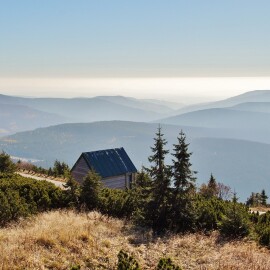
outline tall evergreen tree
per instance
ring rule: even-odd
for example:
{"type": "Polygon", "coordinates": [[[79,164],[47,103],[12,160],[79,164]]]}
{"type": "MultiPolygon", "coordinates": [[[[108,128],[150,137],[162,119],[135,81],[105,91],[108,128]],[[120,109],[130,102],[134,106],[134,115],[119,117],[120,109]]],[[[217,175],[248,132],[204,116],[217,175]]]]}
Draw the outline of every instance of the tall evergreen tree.
{"type": "Polygon", "coordinates": [[[173,161],[172,171],[174,188],[173,190],[172,201],[170,224],[171,229],[178,231],[183,231],[190,230],[194,227],[195,221],[195,213],[192,200],[192,191],[194,191],[196,178],[195,176],[196,172],[192,171],[191,166],[190,158],[192,154],[188,150],[189,145],[186,141],[186,136],[182,130],[181,131],[178,138],[178,143],[174,145],[174,153],[172,154],[175,158],[173,161]]]}
{"type": "Polygon", "coordinates": [[[148,159],[151,164],[154,164],[148,169],[146,169],[147,171],[150,175],[154,182],[153,181],[154,189],[154,194],[155,198],[158,202],[162,202],[165,198],[167,196],[170,185],[170,167],[167,165],[165,165],[165,158],[166,156],[169,152],[169,150],[164,149],[164,148],[167,143],[167,141],[163,138],[164,134],[161,133],[161,126],[160,128],[159,126],[158,131],[156,134],[156,138],[154,138],[154,145],[151,149],[153,153],[148,159]]]}
{"type": "Polygon", "coordinates": [[[268,197],[266,194],[265,190],[263,189],[261,193],[261,203],[264,207],[265,206],[267,205],[267,201],[268,197]]]}
{"type": "Polygon", "coordinates": [[[174,153],[172,154],[175,158],[173,161],[173,177],[174,181],[175,193],[182,193],[194,188],[195,186],[194,184],[197,178],[193,175],[197,173],[193,171],[192,171],[191,167],[192,165],[190,161],[190,156],[191,158],[192,153],[187,151],[190,144],[186,143],[186,136],[182,130],[181,131],[179,135],[181,135],[177,138],[178,140],[178,144],[174,144],[174,153]]]}
{"type": "Polygon", "coordinates": [[[165,164],[165,157],[170,152],[164,148],[167,142],[163,137],[164,135],[161,131],[160,125],[154,139],[154,145],[155,146],[151,147],[153,154],[149,158],[149,162],[152,164],[150,168],[146,169],[153,181],[153,186],[152,193],[153,197],[152,204],[150,207],[152,214],[152,226],[154,230],[158,231],[162,231],[167,227],[168,221],[169,206],[170,188],[171,181],[170,170],[170,166],[165,164]]]}

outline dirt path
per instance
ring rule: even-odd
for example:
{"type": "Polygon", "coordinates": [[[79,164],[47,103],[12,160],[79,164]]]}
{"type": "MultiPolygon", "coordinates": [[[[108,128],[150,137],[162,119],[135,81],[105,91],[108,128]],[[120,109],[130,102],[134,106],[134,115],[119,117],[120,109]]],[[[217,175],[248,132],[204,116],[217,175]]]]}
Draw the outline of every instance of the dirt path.
{"type": "Polygon", "coordinates": [[[35,179],[36,180],[42,181],[43,180],[50,182],[54,184],[62,189],[65,189],[64,184],[63,182],[49,179],[44,177],[41,177],[33,175],[20,172],[18,172],[18,174],[24,177],[31,178],[35,179]]]}

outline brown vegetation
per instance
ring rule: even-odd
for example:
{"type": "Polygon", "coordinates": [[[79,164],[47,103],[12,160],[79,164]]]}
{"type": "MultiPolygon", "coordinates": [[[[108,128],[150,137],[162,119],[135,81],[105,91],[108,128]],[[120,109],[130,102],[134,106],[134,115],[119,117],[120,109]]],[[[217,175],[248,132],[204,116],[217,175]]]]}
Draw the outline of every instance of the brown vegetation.
{"type": "Polygon", "coordinates": [[[270,211],[270,207],[264,206],[259,206],[257,207],[250,207],[250,211],[253,212],[263,212],[264,213],[270,211]]]}
{"type": "Polygon", "coordinates": [[[87,214],[77,214],[71,211],[57,211],[41,214],[29,220],[22,221],[18,224],[0,230],[0,269],[69,269],[73,266],[80,265],[82,269],[116,269],[117,255],[122,248],[133,255],[144,269],[154,269],[160,257],[165,256],[171,257],[174,262],[186,269],[221,269],[225,270],[240,269],[270,269],[270,253],[267,249],[258,247],[255,242],[249,241],[222,242],[216,232],[208,236],[197,234],[169,236],[161,238],[154,238],[150,231],[136,231],[127,222],[107,217],[95,212],[87,214]]]}

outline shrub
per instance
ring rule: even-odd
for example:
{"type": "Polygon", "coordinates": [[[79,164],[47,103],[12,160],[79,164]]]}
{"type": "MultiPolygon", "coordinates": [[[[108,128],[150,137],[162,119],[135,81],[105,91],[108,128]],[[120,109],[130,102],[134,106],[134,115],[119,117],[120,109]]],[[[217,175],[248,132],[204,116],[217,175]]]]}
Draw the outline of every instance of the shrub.
{"type": "Polygon", "coordinates": [[[89,209],[87,210],[92,210],[97,208],[99,204],[101,188],[102,183],[101,182],[101,177],[95,172],[91,170],[84,179],[84,181],[81,188],[81,202],[89,209]]]}
{"type": "Polygon", "coordinates": [[[207,199],[201,196],[198,196],[196,200],[196,210],[197,214],[196,221],[197,228],[200,230],[205,230],[207,231],[217,229],[218,225],[222,218],[222,214],[224,216],[227,203],[215,197],[213,197],[209,199],[207,199]]]}
{"type": "Polygon", "coordinates": [[[181,268],[180,267],[175,265],[170,258],[161,258],[158,263],[158,264],[156,268],[156,270],[181,270],[181,268]]]}
{"type": "Polygon", "coordinates": [[[248,211],[246,207],[238,203],[237,204],[237,199],[235,195],[234,196],[233,201],[231,202],[226,210],[226,211],[225,215],[223,215],[221,220],[219,223],[219,227],[220,231],[224,236],[229,237],[243,237],[248,235],[250,230],[250,225],[249,220],[248,211]]]}
{"type": "Polygon", "coordinates": [[[6,173],[11,174],[15,172],[16,168],[16,166],[12,161],[9,155],[4,152],[3,152],[1,153],[0,154],[0,173],[6,173]]]}
{"type": "Polygon", "coordinates": [[[128,255],[125,251],[121,250],[120,251],[118,254],[118,262],[117,269],[120,270],[139,270],[142,268],[140,268],[138,263],[133,257],[128,255]]]}
{"type": "Polygon", "coordinates": [[[258,236],[259,243],[270,248],[270,212],[265,213],[257,217],[257,222],[255,225],[255,230],[258,236]]]}
{"type": "Polygon", "coordinates": [[[26,178],[20,176],[15,174],[16,175],[1,175],[0,180],[0,225],[4,225],[8,222],[16,220],[20,217],[24,217],[39,212],[61,207],[64,206],[63,201],[63,191],[57,187],[53,184],[45,181],[37,181],[32,179],[26,178]]]}

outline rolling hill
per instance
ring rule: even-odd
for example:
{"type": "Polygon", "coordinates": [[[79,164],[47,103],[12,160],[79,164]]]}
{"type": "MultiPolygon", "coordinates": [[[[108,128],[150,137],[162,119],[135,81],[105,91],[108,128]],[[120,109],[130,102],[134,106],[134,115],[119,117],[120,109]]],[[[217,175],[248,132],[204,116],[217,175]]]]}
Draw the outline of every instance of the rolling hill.
{"type": "Polygon", "coordinates": [[[68,119],[65,117],[50,113],[40,111],[26,106],[20,105],[0,104],[0,136],[6,135],[20,131],[26,130],[30,130],[35,129],[39,127],[44,127],[58,124],[68,122],[68,119]]]}
{"type": "Polygon", "coordinates": [[[245,103],[241,103],[237,105],[230,107],[231,109],[235,110],[248,111],[253,112],[257,112],[270,113],[270,102],[247,102],[245,103]]]}
{"type": "Polygon", "coordinates": [[[268,113],[257,112],[237,110],[221,108],[216,108],[214,109],[208,109],[196,111],[175,116],[159,120],[157,122],[168,124],[180,125],[202,127],[208,128],[237,129],[255,129],[260,130],[269,129],[268,124],[270,120],[270,114],[268,113]]]}
{"type": "MultiPolygon", "coordinates": [[[[170,107],[169,108],[170,103],[156,100],[142,100],[119,96],[105,96],[90,98],[74,98],[70,99],[60,98],[26,98],[0,95],[0,104],[2,116],[0,119],[0,129],[2,134],[21,131],[63,123],[89,122],[98,121],[118,120],[141,121],[152,121],[172,114],[176,110],[170,107]],[[32,114],[36,116],[32,125],[26,121],[24,121],[24,116],[32,114]],[[20,110],[22,115],[16,113],[20,110]],[[20,125],[13,124],[20,122],[20,125]],[[49,121],[50,117],[51,117],[53,121],[49,121]],[[29,113],[31,109],[33,113],[29,113]],[[8,114],[8,118],[4,116],[8,114]]],[[[177,103],[172,103],[171,106],[175,107],[177,103]]]]}
{"type": "Polygon", "coordinates": [[[257,102],[270,102],[270,90],[253,90],[255,91],[250,91],[243,94],[226,99],[214,102],[205,103],[197,104],[192,105],[181,108],[175,112],[175,116],[176,115],[182,114],[194,111],[209,109],[214,108],[225,108],[234,106],[242,103],[257,102]]]}
{"type": "MultiPolygon", "coordinates": [[[[106,122],[100,122],[80,124],[66,124],[37,129],[33,131],[19,133],[0,139],[0,148],[15,156],[43,160],[41,164],[46,167],[51,166],[56,158],[67,162],[72,166],[82,152],[123,146],[139,170],[142,165],[148,165],[147,157],[151,154],[150,146],[153,144],[153,138],[157,128],[157,124],[116,121],[108,121],[106,122]]],[[[215,130],[205,128],[201,128],[169,125],[163,125],[163,131],[168,142],[168,148],[172,148],[172,144],[176,142],[176,138],[181,128],[185,131],[190,142],[190,150],[193,151],[192,161],[194,170],[198,171],[198,183],[207,182],[211,173],[216,176],[217,180],[225,183],[235,189],[243,201],[253,191],[261,191],[264,187],[269,194],[270,190],[268,183],[270,176],[269,159],[270,161],[270,145],[256,142],[225,138],[211,138],[209,134],[214,134],[215,130]]],[[[171,163],[171,156],[168,156],[167,162],[171,163]]]]}

